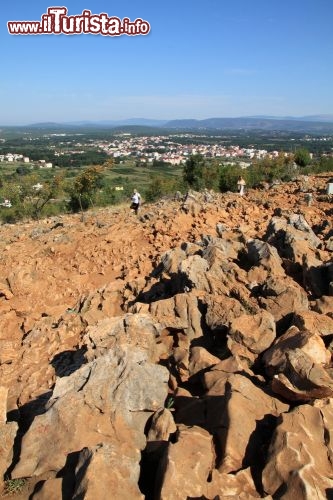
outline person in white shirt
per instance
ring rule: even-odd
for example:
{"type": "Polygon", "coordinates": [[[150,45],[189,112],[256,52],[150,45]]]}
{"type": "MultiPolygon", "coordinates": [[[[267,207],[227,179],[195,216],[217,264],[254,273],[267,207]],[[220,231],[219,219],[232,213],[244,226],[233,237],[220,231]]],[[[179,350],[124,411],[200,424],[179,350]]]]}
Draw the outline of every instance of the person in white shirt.
{"type": "Polygon", "coordinates": [[[132,205],[131,203],[131,207],[134,211],[136,215],[137,214],[141,203],[141,196],[139,192],[135,189],[134,190],[131,199],[132,205]]]}
{"type": "Polygon", "coordinates": [[[242,196],[244,193],[245,188],[246,184],[245,180],[240,176],[239,175],[237,182],[237,186],[239,194],[242,196]]]}

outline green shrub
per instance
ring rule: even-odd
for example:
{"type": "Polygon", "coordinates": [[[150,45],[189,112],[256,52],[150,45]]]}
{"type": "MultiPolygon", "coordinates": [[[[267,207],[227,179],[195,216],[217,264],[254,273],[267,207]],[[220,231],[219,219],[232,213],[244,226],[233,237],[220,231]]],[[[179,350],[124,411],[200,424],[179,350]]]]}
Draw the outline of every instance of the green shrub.
{"type": "Polygon", "coordinates": [[[27,479],[23,478],[18,478],[16,479],[6,479],[4,483],[4,492],[5,496],[14,495],[20,493],[23,489],[26,484],[27,479]]]}

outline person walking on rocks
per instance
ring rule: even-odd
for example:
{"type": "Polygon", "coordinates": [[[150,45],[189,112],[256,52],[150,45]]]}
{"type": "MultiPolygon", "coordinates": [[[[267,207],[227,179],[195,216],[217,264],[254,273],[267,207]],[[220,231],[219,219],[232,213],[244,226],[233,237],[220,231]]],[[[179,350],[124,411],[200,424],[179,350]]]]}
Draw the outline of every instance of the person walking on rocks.
{"type": "Polygon", "coordinates": [[[134,188],[133,193],[131,199],[131,210],[132,208],[137,216],[138,212],[138,211],[141,204],[141,196],[139,192],[135,189],[134,188]]]}
{"type": "Polygon", "coordinates": [[[237,181],[237,185],[238,191],[241,196],[244,194],[244,190],[246,185],[246,183],[242,176],[239,176],[237,181]]]}

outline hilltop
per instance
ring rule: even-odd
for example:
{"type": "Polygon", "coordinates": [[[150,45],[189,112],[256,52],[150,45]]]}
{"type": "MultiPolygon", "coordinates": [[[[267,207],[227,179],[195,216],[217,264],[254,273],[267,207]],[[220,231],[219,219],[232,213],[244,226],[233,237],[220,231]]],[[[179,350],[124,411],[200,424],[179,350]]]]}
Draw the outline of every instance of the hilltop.
{"type": "Polygon", "coordinates": [[[144,204],[138,218],[125,206],[99,209],[80,215],[69,215],[1,227],[0,287],[0,430],[4,450],[0,460],[1,474],[16,480],[26,478],[15,498],[40,500],[92,498],[105,499],[186,499],[321,498],[329,497],[333,490],[332,447],[330,436],[333,423],[333,373],[331,359],[333,335],[333,202],[325,193],[329,175],[318,175],[248,191],[243,198],[235,193],[191,193],[187,200],[165,198],[154,204],[144,204]]]}

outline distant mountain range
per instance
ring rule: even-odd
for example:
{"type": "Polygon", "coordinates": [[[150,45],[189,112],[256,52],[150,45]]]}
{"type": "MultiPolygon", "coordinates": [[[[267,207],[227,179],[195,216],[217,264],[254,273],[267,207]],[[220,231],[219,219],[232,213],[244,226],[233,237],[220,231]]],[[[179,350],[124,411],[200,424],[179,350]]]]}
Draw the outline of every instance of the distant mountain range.
{"type": "Polygon", "coordinates": [[[160,120],[141,118],[132,118],[124,120],[82,121],[77,121],[62,123],[35,123],[23,128],[60,129],[93,128],[105,128],[136,127],[159,128],[173,130],[200,131],[227,130],[253,130],[320,133],[333,133],[333,114],[315,115],[296,117],[256,116],[229,118],[210,118],[201,120],[195,119],[160,120]]]}
{"type": "Polygon", "coordinates": [[[328,115],[325,120],[314,117],[304,117],[300,118],[292,117],[281,118],[277,117],[250,117],[228,118],[210,118],[202,120],[193,120],[189,119],[181,120],[175,120],[167,122],[164,127],[175,129],[208,130],[260,130],[273,131],[308,132],[318,133],[325,132],[333,132],[333,116],[328,115]]]}

